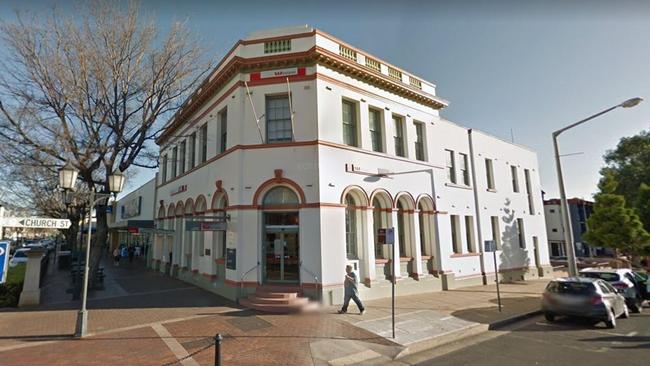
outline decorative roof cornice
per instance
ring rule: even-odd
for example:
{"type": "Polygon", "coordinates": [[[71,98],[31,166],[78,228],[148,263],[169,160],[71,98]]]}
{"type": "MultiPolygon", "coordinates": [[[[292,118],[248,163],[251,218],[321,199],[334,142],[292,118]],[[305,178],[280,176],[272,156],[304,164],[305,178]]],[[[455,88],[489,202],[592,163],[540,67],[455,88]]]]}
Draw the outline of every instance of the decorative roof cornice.
{"type": "Polygon", "coordinates": [[[386,75],[320,47],[315,46],[307,51],[249,58],[243,58],[235,55],[216,75],[207,78],[192,96],[188,98],[168,123],[163,132],[155,141],[159,145],[165,142],[177,128],[197,112],[214,94],[239,73],[247,73],[275,68],[302,66],[308,66],[320,64],[349,76],[373,85],[385,90],[435,109],[441,109],[447,106],[448,102],[444,100],[400,81],[392,79],[386,75]]]}

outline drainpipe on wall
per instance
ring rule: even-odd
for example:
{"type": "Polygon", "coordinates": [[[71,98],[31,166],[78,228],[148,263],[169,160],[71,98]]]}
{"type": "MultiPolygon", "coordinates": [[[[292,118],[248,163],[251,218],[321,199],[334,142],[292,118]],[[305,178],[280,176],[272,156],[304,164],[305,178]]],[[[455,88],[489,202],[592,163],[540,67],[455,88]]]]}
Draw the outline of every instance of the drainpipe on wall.
{"type": "MultiPolygon", "coordinates": [[[[487,278],[485,268],[485,261],[484,250],[482,232],[481,219],[481,215],[478,194],[478,189],[476,176],[475,171],[475,163],[473,142],[472,135],[472,129],[468,129],[468,134],[470,153],[470,162],[472,171],[471,172],[473,189],[475,209],[476,215],[477,237],[477,243],[480,255],[480,262],[482,278],[483,285],[487,285],[487,278]]],[[[495,275],[497,271],[495,267],[495,275]]]]}

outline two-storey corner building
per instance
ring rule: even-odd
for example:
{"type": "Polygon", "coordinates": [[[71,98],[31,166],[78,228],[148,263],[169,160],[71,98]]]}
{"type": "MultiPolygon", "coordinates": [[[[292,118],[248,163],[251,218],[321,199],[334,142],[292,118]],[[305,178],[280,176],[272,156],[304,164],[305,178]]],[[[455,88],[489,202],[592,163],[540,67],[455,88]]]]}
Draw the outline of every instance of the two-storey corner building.
{"type": "Polygon", "coordinates": [[[436,96],[435,85],[316,29],[297,27],[255,33],[237,43],[167,125],[165,132],[159,137],[161,167],[158,175],[156,216],[158,232],[153,251],[155,268],[233,299],[240,297],[263,283],[301,286],[305,293],[317,296],[326,303],[341,303],[345,264],[353,264],[363,281],[362,296],[366,298],[389,296],[391,276],[396,277],[398,294],[417,293],[485,283],[495,272],[491,256],[483,255],[483,242],[494,238],[498,245],[498,271],[510,278],[538,276],[549,268],[546,239],[536,155],[528,150],[477,131],[461,127],[440,117],[440,111],[448,102],[436,96]],[[395,227],[395,245],[381,244],[377,229],[395,227]],[[211,231],[190,231],[198,225],[211,231]],[[391,258],[398,258],[394,273],[391,258]]]}

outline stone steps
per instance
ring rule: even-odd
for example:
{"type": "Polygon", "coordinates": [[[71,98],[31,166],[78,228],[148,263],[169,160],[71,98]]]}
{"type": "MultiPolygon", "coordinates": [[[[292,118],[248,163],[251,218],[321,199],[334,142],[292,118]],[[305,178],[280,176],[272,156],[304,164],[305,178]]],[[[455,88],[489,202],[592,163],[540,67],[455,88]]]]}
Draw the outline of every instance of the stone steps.
{"type": "Polygon", "coordinates": [[[300,313],[318,309],[317,303],[311,301],[306,297],[299,296],[300,292],[299,288],[291,286],[280,286],[264,285],[256,288],[256,292],[250,295],[246,298],[240,299],[240,305],[249,308],[264,312],[273,313],[300,313]]]}

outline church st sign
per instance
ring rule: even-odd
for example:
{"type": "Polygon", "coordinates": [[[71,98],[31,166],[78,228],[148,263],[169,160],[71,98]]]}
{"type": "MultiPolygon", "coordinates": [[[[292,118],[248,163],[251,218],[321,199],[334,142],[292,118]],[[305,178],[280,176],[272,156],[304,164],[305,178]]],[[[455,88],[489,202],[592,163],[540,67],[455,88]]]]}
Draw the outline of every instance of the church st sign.
{"type": "Polygon", "coordinates": [[[19,217],[5,217],[2,221],[2,226],[8,227],[29,228],[38,228],[61,229],[68,229],[71,225],[70,220],[66,219],[41,218],[35,217],[21,218],[19,217]]]}

